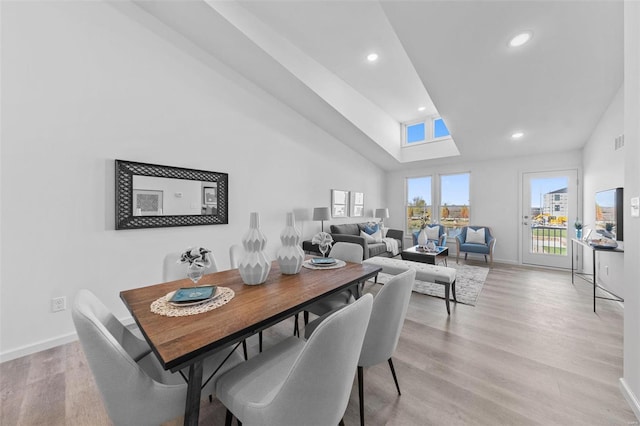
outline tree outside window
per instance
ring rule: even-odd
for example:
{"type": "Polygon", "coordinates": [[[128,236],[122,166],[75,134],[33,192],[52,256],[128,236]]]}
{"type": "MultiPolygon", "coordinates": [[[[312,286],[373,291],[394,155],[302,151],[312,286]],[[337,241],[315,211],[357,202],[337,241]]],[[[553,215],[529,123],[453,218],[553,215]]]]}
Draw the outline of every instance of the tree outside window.
{"type": "Polygon", "coordinates": [[[407,203],[406,207],[407,215],[407,230],[409,236],[414,232],[419,230],[428,224],[433,220],[432,211],[432,205],[431,188],[432,180],[430,176],[417,178],[407,178],[407,203]]]}

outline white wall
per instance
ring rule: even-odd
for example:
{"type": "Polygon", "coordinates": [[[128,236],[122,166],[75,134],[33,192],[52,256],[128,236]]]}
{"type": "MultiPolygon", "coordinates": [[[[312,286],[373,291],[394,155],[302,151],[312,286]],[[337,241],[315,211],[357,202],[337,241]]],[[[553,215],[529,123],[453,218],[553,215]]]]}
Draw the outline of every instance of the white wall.
{"type": "MultiPolygon", "coordinates": [[[[614,145],[615,138],[624,132],[624,88],[621,87],[596,127],[583,150],[583,192],[584,206],[582,218],[584,226],[593,229],[595,221],[595,192],[624,186],[624,168],[626,148],[615,150],[614,145]]],[[[600,284],[620,297],[624,297],[624,255],[617,253],[598,252],[597,256],[596,273],[600,284]]],[[[583,263],[584,272],[592,273],[593,261],[590,253],[584,252],[583,263]]]]}
{"type": "Polygon", "coordinates": [[[624,7],[625,47],[624,118],[625,150],[625,194],[624,211],[625,231],[625,271],[624,276],[625,288],[624,331],[624,376],[621,382],[623,392],[634,410],[636,417],[640,419],[640,404],[638,400],[640,396],[640,345],[640,286],[640,245],[639,241],[640,231],[640,218],[630,216],[630,197],[640,197],[640,170],[638,166],[640,162],[640,111],[640,2],[625,1],[624,7]]]}
{"type": "MultiPolygon", "coordinates": [[[[509,263],[519,263],[519,256],[521,240],[521,207],[520,197],[521,173],[526,172],[572,169],[578,169],[580,174],[581,156],[580,150],[550,155],[533,156],[484,161],[461,161],[442,164],[435,162],[431,167],[420,169],[411,169],[390,173],[387,185],[388,203],[390,211],[389,227],[404,229],[405,223],[403,206],[406,206],[405,178],[409,177],[466,172],[471,172],[470,192],[470,223],[480,225],[489,226],[497,240],[494,253],[494,261],[509,263]]],[[[451,254],[455,246],[448,243],[451,254]]]]}
{"type": "Polygon", "coordinates": [[[198,244],[212,249],[221,268],[229,267],[228,250],[247,231],[250,211],[259,211],[269,253],[274,258],[287,211],[294,210],[305,238],[320,230],[320,223],[310,221],[312,208],[330,205],[330,188],[364,191],[366,215],[372,216],[373,209],[382,205],[384,172],[225,66],[196,49],[183,49],[103,2],[1,2],[2,45],[1,272],[0,356],[5,360],[61,343],[74,337],[70,311],[50,313],[50,298],[66,295],[69,305],[78,288],[91,288],[120,319],[129,316],[118,295],[121,290],[160,282],[163,255],[198,244]],[[229,173],[229,225],[114,231],[114,162],[114,158],[229,173]]]}

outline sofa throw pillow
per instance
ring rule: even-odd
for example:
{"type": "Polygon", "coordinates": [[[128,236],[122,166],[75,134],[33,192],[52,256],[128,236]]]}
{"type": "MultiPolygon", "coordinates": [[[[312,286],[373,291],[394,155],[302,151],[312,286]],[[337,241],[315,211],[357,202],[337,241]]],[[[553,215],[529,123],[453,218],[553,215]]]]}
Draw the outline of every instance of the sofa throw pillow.
{"type": "Polygon", "coordinates": [[[472,228],[467,228],[466,241],[466,243],[485,244],[485,228],[480,228],[476,230],[470,229],[472,228]]]}
{"type": "Polygon", "coordinates": [[[363,231],[361,231],[360,236],[364,238],[369,243],[378,243],[382,242],[382,234],[380,230],[376,231],[378,232],[375,232],[371,235],[370,235],[363,231]]]}
{"type": "Polygon", "coordinates": [[[378,231],[379,229],[379,224],[375,223],[370,223],[366,225],[364,229],[364,232],[370,235],[371,235],[378,231]]]}
{"type": "Polygon", "coordinates": [[[439,228],[440,227],[437,226],[433,227],[427,227],[425,228],[428,241],[429,240],[439,240],[439,228]]]}
{"type": "Polygon", "coordinates": [[[382,238],[387,238],[387,233],[389,229],[390,228],[385,227],[381,227],[381,229],[380,229],[382,233],[382,238]]]}

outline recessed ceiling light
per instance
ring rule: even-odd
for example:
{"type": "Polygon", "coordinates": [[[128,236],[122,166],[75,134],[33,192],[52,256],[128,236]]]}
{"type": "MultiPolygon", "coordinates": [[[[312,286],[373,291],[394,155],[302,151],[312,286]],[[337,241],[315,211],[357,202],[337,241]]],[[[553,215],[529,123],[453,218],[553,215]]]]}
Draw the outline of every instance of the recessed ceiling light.
{"type": "Polygon", "coordinates": [[[520,33],[513,37],[509,42],[509,46],[512,47],[518,47],[523,45],[529,41],[532,37],[532,32],[530,31],[527,31],[520,33]]]}
{"type": "Polygon", "coordinates": [[[511,135],[511,137],[514,139],[519,139],[523,137],[524,135],[524,133],[522,132],[516,132],[511,135]]]}
{"type": "Polygon", "coordinates": [[[371,53],[367,56],[367,60],[370,62],[375,62],[378,58],[378,54],[376,53],[371,53]]]}
{"type": "Polygon", "coordinates": [[[426,107],[422,106],[421,105],[418,109],[418,111],[419,111],[421,112],[426,110],[426,107]]]}

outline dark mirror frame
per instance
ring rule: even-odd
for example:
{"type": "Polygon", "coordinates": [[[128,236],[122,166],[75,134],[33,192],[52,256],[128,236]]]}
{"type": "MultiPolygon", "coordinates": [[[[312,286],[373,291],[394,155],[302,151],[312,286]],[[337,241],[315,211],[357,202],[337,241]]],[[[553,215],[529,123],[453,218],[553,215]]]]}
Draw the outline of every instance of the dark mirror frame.
{"type": "Polygon", "coordinates": [[[166,227],[205,225],[228,224],[228,174],[208,171],[119,160],[115,160],[115,230],[166,227]],[[207,182],[216,182],[218,189],[218,206],[217,213],[213,215],[178,215],[156,216],[133,216],[133,175],[180,179],[207,182]]]}

